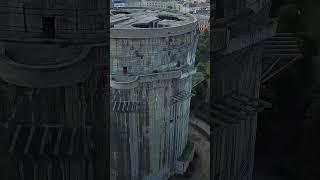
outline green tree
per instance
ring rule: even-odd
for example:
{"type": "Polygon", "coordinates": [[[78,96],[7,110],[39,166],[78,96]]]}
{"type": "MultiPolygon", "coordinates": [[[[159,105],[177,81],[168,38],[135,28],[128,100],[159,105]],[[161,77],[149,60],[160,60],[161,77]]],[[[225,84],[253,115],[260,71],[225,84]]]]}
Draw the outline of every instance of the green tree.
{"type": "Polygon", "coordinates": [[[199,40],[197,45],[197,49],[195,62],[196,66],[199,62],[208,62],[209,60],[209,34],[208,30],[206,30],[200,35],[199,40]]]}
{"type": "Polygon", "coordinates": [[[204,97],[204,96],[206,93],[207,87],[208,89],[209,72],[210,71],[208,67],[209,67],[209,63],[199,62],[196,67],[197,67],[197,72],[201,72],[202,73],[204,77],[204,81],[196,86],[192,91],[193,94],[197,96],[204,97]]]}

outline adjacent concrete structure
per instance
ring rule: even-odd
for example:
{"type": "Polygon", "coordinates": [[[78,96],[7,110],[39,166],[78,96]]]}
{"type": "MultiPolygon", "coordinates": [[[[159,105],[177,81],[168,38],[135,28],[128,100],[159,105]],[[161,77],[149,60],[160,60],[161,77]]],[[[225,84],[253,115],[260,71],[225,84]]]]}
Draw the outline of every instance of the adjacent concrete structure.
{"type": "Polygon", "coordinates": [[[271,5],[271,0],[216,0],[214,13],[215,17],[212,28],[211,40],[212,44],[211,80],[210,101],[211,105],[206,110],[210,116],[202,118],[210,119],[211,127],[211,148],[212,176],[213,180],[251,180],[253,174],[255,142],[256,135],[257,113],[272,105],[260,99],[259,98],[260,85],[268,80],[301,55],[294,39],[291,34],[279,34],[273,37],[276,33],[277,27],[276,19],[272,19],[268,16],[271,5]]]}
{"type": "Polygon", "coordinates": [[[68,180],[89,180],[108,179],[108,166],[107,162],[108,146],[107,130],[108,120],[108,94],[107,87],[108,83],[106,71],[108,70],[106,62],[107,46],[106,12],[109,4],[104,0],[78,0],[70,1],[30,0],[26,1],[14,0],[7,0],[0,3],[0,88],[0,106],[1,128],[2,134],[7,134],[7,151],[8,162],[3,162],[12,170],[9,179],[68,180]]]}
{"type": "Polygon", "coordinates": [[[111,110],[112,114],[111,127],[111,179],[116,180],[165,180],[175,173],[184,173],[193,156],[194,146],[188,139],[189,108],[192,87],[198,83],[203,78],[198,75],[193,78],[196,73],[194,66],[195,55],[198,35],[197,22],[196,18],[188,14],[183,14],[176,11],[135,7],[137,8],[119,8],[111,11],[111,46],[110,50],[111,56],[111,86],[112,98],[111,110]]]}

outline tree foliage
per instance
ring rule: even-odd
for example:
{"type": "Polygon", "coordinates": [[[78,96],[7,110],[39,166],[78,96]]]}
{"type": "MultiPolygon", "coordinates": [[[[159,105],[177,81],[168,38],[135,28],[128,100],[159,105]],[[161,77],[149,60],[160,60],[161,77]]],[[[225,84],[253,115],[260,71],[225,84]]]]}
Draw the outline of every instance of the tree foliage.
{"type": "Polygon", "coordinates": [[[195,63],[196,65],[200,62],[208,62],[209,60],[209,34],[208,30],[205,30],[200,36],[198,41],[197,48],[195,63]]]}
{"type": "Polygon", "coordinates": [[[209,66],[209,62],[205,63],[203,62],[199,62],[197,65],[197,72],[201,72],[202,73],[204,77],[204,81],[200,84],[198,85],[194,88],[192,93],[197,96],[204,97],[207,91],[208,87],[209,74],[210,72],[209,66]]]}
{"type": "Polygon", "coordinates": [[[196,55],[195,64],[197,68],[197,71],[202,73],[204,75],[205,81],[200,84],[196,86],[193,90],[193,93],[194,95],[203,97],[205,94],[208,87],[209,71],[209,62],[210,58],[209,51],[210,53],[209,41],[210,37],[209,36],[209,32],[210,31],[206,30],[200,34],[197,46],[197,50],[196,55]]]}

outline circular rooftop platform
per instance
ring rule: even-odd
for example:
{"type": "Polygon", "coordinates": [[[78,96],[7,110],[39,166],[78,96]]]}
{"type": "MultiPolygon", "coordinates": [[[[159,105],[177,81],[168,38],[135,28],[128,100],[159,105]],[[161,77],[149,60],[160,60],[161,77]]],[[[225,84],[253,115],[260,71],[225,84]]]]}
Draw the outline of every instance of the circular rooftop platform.
{"type": "Polygon", "coordinates": [[[116,8],[111,10],[111,17],[110,21],[111,29],[111,38],[151,38],[173,36],[183,34],[195,30],[197,26],[197,18],[189,14],[180,12],[175,10],[163,9],[157,9],[137,7],[133,8],[126,7],[122,8],[116,8]]]}
{"type": "Polygon", "coordinates": [[[73,85],[79,82],[83,82],[88,79],[92,71],[94,65],[94,61],[90,61],[89,55],[93,46],[78,46],[60,47],[56,44],[37,44],[17,43],[7,42],[0,47],[1,51],[0,58],[0,78],[6,82],[20,86],[35,88],[44,88],[66,86],[73,85]]]}
{"type": "Polygon", "coordinates": [[[31,45],[30,44],[22,43],[6,43],[6,50],[11,59],[20,64],[39,66],[56,65],[57,65],[69,62],[76,58],[81,54],[83,48],[70,46],[66,47],[58,47],[61,45],[57,44],[40,44],[35,43],[31,45]]]}

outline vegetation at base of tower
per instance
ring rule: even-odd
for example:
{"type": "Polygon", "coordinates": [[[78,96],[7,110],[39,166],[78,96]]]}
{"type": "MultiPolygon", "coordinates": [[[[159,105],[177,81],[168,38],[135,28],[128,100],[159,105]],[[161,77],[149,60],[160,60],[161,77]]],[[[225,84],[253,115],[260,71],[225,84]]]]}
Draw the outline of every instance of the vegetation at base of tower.
{"type": "Polygon", "coordinates": [[[197,67],[197,72],[201,72],[202,73],[204,77],[204,81],[202,82],[192,89],[192,94],[201,98],[204,98],[206,94],[208,86],[208,84],[210,69],[209,70],[210,65],[209,62],[199,62],[196,67],[197,67]]]}
{"type": "Polygon", "coordinates": [[[208,80],[210,75],[209,76],[210,70],[210,66],[209,62],[202,62],[198,63],[196,67],[197,67],[197,71],[202,73],[204,76],[205,80],[208,80]]]}
{"type": "Polygon", "coordinates": [[[209,53],[210,53],[209,44],[209,32],[208,30],[204,30],[204,32],[200,34],[198,42],[197,47],[195,62],[195,66],[197,67],[197,71],[202,73],[204,76],[205,80],[192,89],[192,94],[200,98],[204,98],[205,95],[207,91],[208,85],[208,81],[210,72],[209,68],[210,66],[209,62],[210,58],[209,53]]]}
{"type": "Polygon", "coordinates": [[[205,31],[201,34],[200,34],[197,46],[197,49],[195,61],[195,65],[196,65],[200,62],[208,62],[210,57],[209,56],[210,51],[209,46],[209,31],[207,30],[203,30],[205,31]]]}

